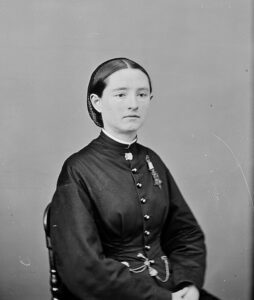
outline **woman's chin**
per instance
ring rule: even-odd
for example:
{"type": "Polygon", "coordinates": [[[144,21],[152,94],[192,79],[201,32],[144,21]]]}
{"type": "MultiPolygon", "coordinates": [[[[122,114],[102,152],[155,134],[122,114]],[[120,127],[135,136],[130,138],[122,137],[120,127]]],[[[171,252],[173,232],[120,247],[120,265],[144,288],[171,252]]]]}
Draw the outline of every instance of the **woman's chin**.
{"type": "Polygon", "coordinates": [[[141,126],[141,124],[129,124],[128,126],[124,126],[123,131],[128,132],[137,132],[138,130],[141,126]]]}
{"type": "Polygon", "coordinates": [[[143,122],[139,119],[134,119],[134,118],[132,119],[128,119],[128,122],[124,122],[126,123],[122,126],[128,130],[138,130],[141,126],[143,122]]]}

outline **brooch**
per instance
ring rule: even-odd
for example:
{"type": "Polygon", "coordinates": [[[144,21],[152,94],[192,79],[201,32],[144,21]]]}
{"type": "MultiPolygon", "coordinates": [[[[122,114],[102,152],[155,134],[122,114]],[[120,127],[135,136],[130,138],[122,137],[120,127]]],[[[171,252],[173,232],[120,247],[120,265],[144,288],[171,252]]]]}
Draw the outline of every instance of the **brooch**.
{"type": "Polygon", "coordinates": [[[154,185],[159,186],[159,187],[161,190],[162,180],[160,179],[158,174],[154,168],[153,164],[150,159],[149,155],[146,155],[146,160],[148,167],[148,168],[152,175],[154,181],[154,185]]]}
{"type": "Polygon", "coordinates": [[[133,155],[130,151],[129,153],[125,153],[125,160],[132,160],[133,159],[133,155]]]}

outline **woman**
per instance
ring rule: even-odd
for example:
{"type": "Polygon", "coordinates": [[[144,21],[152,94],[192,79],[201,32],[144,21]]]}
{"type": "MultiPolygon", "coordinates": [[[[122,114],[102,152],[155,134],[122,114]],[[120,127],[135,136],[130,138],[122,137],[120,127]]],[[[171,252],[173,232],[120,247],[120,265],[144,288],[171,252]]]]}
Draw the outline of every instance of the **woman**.
{"type": "Polygon", "coordinates": [[[206,253],[203,233],[175,183],[169,171],[157,154],[137,142],[137,131],[144,122],[152,97],[152,87],[151,80],[145,69],[135,62],[125,58],[115,58],[100,65],[92,74],[88,88],[87,100],[88,110],[92,119],[102,130],[99,136],[84,148],[67,159],[64,164],[58,180],[57,187],[51,206],[51,223],[50,227],[53,249],[55,254],[57,270],[68,294],[67,299],[105,300],[109,299],[124,300],[171,300],[186,299],[184,300],[215,299],[201,290],[204,279],[206,253]]]}

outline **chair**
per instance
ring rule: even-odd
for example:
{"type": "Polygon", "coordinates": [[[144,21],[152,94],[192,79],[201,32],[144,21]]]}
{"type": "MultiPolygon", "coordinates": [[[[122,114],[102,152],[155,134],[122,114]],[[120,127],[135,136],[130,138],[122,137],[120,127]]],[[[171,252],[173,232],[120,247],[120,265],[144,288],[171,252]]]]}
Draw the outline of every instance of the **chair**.
{"type": "Polygon", "coordinates": [[[55,266],[55,262],[54,255],[51,242],[50,231],[50,203],[49,203],[46,208],[43,215],[43,223],[45,234],[46,240],[46,244],[48,251],[49,258],[50,276],[50,282],[51,300],[60,300],[65,299],[63,288],[64,290],[63,284],[57,273],[56,267],[55,266]]]}

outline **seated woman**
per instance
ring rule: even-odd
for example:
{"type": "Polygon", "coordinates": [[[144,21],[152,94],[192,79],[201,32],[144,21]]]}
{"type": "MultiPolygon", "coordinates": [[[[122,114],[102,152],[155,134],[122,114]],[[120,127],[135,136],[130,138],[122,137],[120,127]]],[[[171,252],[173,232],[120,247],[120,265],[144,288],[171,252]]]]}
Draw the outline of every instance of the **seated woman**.
{"type": "Polygon", "coordinates": [[[64,164],[58,180],[57,187],[51,204],[50,229],[53,250],[55,254],[57,271],[65,287],[67,299],[108,300],[179,300],[218,299],[202,290],[206,261],[206,251],[203,232],[181,194],[170,172],[158,155],[150,149],[137,143],[137,131],[144,122],[152,97],[152,87],[151,80],[146,70],[134,61],[124,58],[115,58],[101,64],[92,74],[88,88],[87,99],[88,111],[95,124],[102,128],[100,135],[84,148],[67,159],[64,164]]]}

